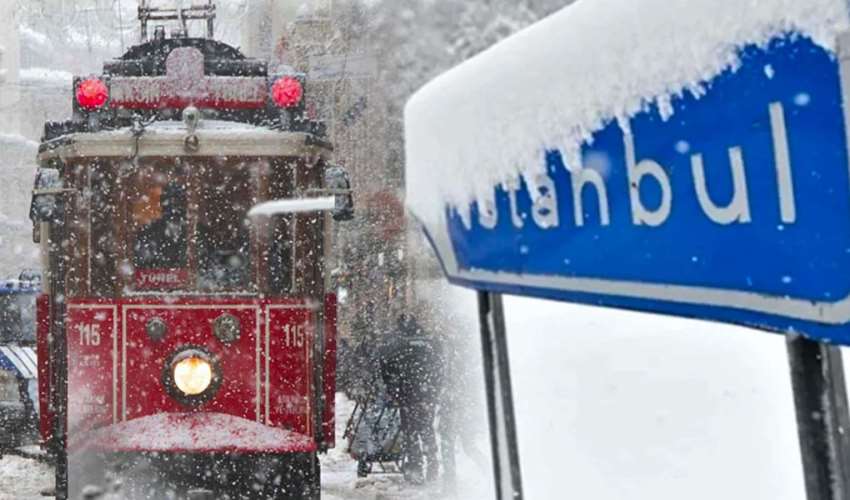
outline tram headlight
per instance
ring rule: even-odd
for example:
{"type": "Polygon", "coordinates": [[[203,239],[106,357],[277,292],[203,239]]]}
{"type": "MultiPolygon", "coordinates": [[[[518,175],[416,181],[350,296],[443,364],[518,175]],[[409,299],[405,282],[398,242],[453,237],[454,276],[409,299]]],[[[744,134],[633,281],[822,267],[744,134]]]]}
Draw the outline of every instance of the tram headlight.
{"type": "Polygon", "coordinates": [[[208,389],[212,381],[212,367],[208,360],[193,356],[181,360],[175,363],[173,370],[173,375],[175,384],[180,391],[189,396],[195,396],[201,394],[208,389]]]}
{"type": "Polygon", "coordinates": [[[207,401],[214,396],[221,382],[221,378],[217,361],[205,349],[197,347],[187,347],[172,355],[166,362],[163,377],[164,386],[171,396],[180,402],[189,405],[197,405],[207,401]]]}

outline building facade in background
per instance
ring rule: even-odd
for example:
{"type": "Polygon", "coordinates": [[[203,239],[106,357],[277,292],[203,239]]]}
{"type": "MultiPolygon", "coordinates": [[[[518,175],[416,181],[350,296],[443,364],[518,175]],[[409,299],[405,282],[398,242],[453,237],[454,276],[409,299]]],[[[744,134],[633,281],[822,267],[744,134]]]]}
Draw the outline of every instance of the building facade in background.
{"type": "Polygon", "coordinates": [[[17,0],[0,0],[0,17],[7,25],[0,32],[0,153],[0,174],[3,180],[0,189],[0,278],[16,277],[23,268],[32,268],[38,265],[37,247],[31,241],[31,225],[28,220],[29,196],[32,184],[37,144],[32,136],[26,133],[27,116],[25,104],[28,100],[28,90],[21,78],[21,41],[17,27],[20,19],[17,0]]]}
{"type": "Polygon", "coordinates": [[[288,67],[306,74],[312,114],[327,125],[329,136],[335,147],[333,159],[350,173],[354,190],[357,216],[354,222],[335,225],[333,248],[339,250],[327,259],[336,285],[342,290],[348,306],[341,310],[341,334],[358,336],[394,330],[396,313],[409,302],[406,227],[402,196],[402,159],[397,155],[388,154],[390,130],[382,93],[377,84],[378,65],[368,7],[358,0],[261,0],[252,3],[245,19],[242,42],[249,55],[268,58],[272,69],[284,70],[288,67]],[[368,328],[370,332],[357,332],[358,328],[368,328]]]}
{"type": "Polygon", "coordinates": [[[0,0],[0,18],[10,25],[0,31],[0,130],[8,134],[14,134],[18,132],[18,115],[15,109],[19,100],[20,91],[18,75],[20,64],[20,46],[18,30],[14,28],[17,24],[16,6],[18,0],[0,0]]]}

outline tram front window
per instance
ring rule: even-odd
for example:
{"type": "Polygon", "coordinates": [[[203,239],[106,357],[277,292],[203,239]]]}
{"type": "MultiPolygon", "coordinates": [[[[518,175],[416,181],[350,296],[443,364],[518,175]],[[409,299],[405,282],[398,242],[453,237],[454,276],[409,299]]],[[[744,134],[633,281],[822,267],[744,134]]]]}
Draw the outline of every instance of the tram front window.
{"type": "Polygon", "coordinates": [[[184,267],[186,263],[186,197],[184,188],[173,181],[163,186],[153,186],[145,196],[145,200],[159,200],[152,203],[144,202],[141,211],[133,214],[146,222],[139,225],[134,248],[134,259],[136,267],[151,269],[184,267]],[[151,206],[156,206],[151,217],[151,206]]]}
{"type": "Polygon", "coordinates": [[[231,166],[219,165],[214,162],[201,168],[201,184],[199,198],[197,233],[198,281],[198,288],[206,291],[229,290],[247,290],[251,281],[251,265],[250,232],[246,213],[254,203],[254,193],[251,171],[246,165],[231,166]]]}
{"type": "MultiPolygon", "coordinates": [[[[161,292],[252,293],[258,291],[256,261],[257,249],[252,241],[254,231],[246,212],[257,203],[261,164],[254,162],[211,159],[152,160],[122,182],[127,228],[115,228],[121,234],[126,235],[124,277],[125,290],[131,293],[161,292]]],[[[283,274],[283,266],[276,266],[275,271],[283,274]]]]}
{"type": "Polygon", "coordinates": [[[137,173],[128,194],[132,251],[133,275],[136,290],[155,290],[184,288],[188,281],[187,244],[187,197],[185,178],[178,170],[161,167],[149,167],[137,173]]]}

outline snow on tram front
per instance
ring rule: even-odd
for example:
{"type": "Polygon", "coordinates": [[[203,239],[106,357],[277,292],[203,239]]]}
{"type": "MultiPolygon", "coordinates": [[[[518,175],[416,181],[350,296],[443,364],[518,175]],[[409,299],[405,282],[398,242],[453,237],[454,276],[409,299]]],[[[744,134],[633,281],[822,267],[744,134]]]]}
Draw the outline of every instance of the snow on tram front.
{"type": "Polygon", "coordinates": [[[331,197],[334,220],[350,217],[351,199],[345,172],[326,163],[332,146],[324,139],[323,126],[306,116],[305,76],[291,71],[271,75],[266,63],[244,57],[236,48],[206,38],[168,37],[158,28],[154,37],[104,65],[103,75],[75,79],[72,120],[46,124],[31,208],[35,238],[41,245],[46,275],[38,312],[41,429],[44,441],[57,459],[57,495],[75,498],[85,486],[109,484],[104,471],[124,471],[124,496],[146,498],[207,495],[214,498],[319,498],[318,453],[334,445],[335,334],[336,300],[325,288],[324,247],[328,219],[322,211],[279,211],[263,217],[248,216],[249,209],[268,200],[331,197]]]}

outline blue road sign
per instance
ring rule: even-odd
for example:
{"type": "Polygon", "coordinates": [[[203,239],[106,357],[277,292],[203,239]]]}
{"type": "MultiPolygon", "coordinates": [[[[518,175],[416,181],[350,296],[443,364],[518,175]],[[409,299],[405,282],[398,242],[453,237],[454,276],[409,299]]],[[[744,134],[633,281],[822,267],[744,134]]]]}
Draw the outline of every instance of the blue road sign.
{"type": "Polygon", "coordinates": [[[713,79],[700,99],[687,94],[672,100],[673,115],[665,121],[656,105],[630,119],[629,133],[613,122],[594,135],[592,143],[583,147],[580,169],[568,171],[558,150],[546,155],[546,174],[495,188],[494,202],[473,204],[468,218],[451,211],[444,226],[426,228],[451,281],[478,289],[726,321],[782,332],[795,331],[819,339],[850,345],[850,168],[848,162],[847,114],[842,96],[850,81],[846,62],[804,37],[784,37],[763,48],[750,46],[741,50],[742,65],[713,79]],[[538,195],[533,201],[527,190],[530,184],[538,195]]]}

